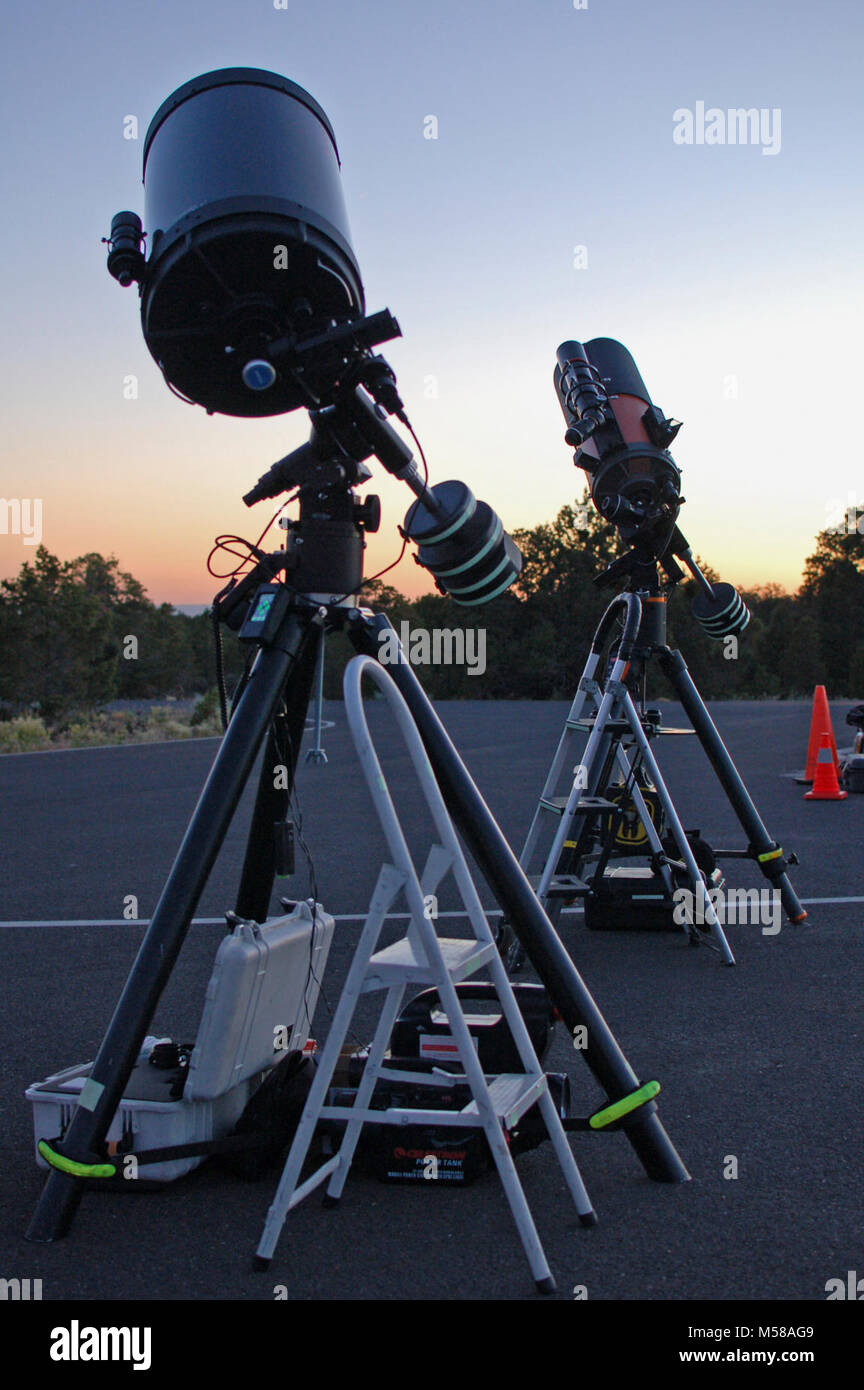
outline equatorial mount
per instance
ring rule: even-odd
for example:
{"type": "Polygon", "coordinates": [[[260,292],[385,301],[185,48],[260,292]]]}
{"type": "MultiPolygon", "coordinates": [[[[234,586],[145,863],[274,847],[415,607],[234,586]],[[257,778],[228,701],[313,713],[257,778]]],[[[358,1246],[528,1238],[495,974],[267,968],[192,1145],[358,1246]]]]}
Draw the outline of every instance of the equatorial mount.
{"type": "Polygon", "coordinates": [[[374,496],[360,504],[352,490],[373,476],[364,462],[373,456],[409,487],[416,497],[400,531],[404,538],[419,543],[417,561],[434,575],[438,589],[463,605],[471,606],[489,601],[507,589],[521,570],[522,555],[489,505],[476,500],[467,485],[454,480],[430,486],[408,446],[385,418],[393,413],[411,428],[396,386],[395,374],[383,357],[362,356],[346,371],[330,405],[310,411],[312,430],[309,440],[273,465],[243,499],[247,506],[298,488],[301,512],[299,522],[289,524],[295,557],[302,544],[301,572],[290,578],[320,593],[319,570],[340,576],[339,593],[355,593],[362,581],[362,533],[378,530],[381,506],[374,496]]]}

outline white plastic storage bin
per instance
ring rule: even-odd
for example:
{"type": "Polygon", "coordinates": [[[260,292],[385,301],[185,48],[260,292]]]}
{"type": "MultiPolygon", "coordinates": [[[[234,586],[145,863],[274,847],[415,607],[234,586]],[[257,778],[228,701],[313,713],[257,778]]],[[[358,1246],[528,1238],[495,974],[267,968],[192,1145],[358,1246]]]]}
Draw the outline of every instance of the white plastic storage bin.
{"type": "MultiPolygon", "coordinates": [[[[136,1064],[106,1138],[107,1145],[120,1141],[124,1150],[133,1152],[213,1139],[230,1133],[240,1116],[253,1088],[248,1080],[228,1092],[210,1101],[192,1101],[183,1097],[172,1100],[167,1097],[177,1075],[177,1070],[156,1070],[145,1056],[136,1064]],[[161,1091],[165,1099],[152,1098],[161,1091]]],[[[29,1088],[25,1094],[33,1106],[34,1142],[56,1140],[67,1128],[77,1104],[77,1096],[89,1075],[92,1064],[88,1062],[65,1070],[29,1088]]],[[[182,1176],[203,1162],[203,1157],[188,1157],[144,1165],[138,1171],[118,1155],[117,1164],[119,1174],[137,1177],[147,1182],[170,1182],[182,1176]]],[[[49,1168],[36,1147],[36,1162],[42,1168],[49,1168]]]]}
{"type": "MultiPolygon", "coordinates": [[[[307,1041],[334,930],[334,920],[318,906],[314,917],[309,903],[301,902],[286,916],[261,925],[241,923],[219,944],[200,1025],[186,1073],[150,1065],[150,1053],[156,1038],[147,1039],[105,1140],[108,1145],[122,1141],[121,1148],[134,1152],[219,1138],[230,1132],[265,1074],[290,1051],[301,1051],[307,1041]]],[[[30,1087],[25,1093],[33,1108],[34,1142],[56,1139],[65,1132],[93,1063],[85,1063],[65,1069],[30,1087]]],[[[137,1177],[148,1182],[171,1182],[202,1163],[202,1157],[187,1157],[140,1166],[137,1177]]],[[[36,1149],[37,1165],[49,1167],[36,1149]]]]}

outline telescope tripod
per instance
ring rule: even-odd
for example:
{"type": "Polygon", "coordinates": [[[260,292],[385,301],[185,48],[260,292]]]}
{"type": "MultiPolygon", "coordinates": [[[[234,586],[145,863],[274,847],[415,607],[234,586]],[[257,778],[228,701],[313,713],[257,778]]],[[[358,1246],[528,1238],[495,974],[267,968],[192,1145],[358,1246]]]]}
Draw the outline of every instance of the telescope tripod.
{"type": "MultiPolygon", "coordinates": [[[[736,963],[705,884],[715,856],[684,830],[649,744],[657,734],[696,733],[748,838],[747,850],[721,852],[724,857],[752,858],[775,889],[790,921],[797,924],[807,916],[788,878],[789,859],[768,833],[679,653],[666,645],[666,597],[660,593],[655,564],[650,588],[621,594],[609,605],[596,631],[587,663],[519,860],[526,874],[536,857],[547,816],[560,820],[537,884],[538,898],[555,923],[565,902],[582,897],[599,918],[609,909],[607,865],[614,853],[629,858],[646,854],[650,861],[647,881],[632,880],[643,903],[650,898],[652,881],[671,909],[682,878],[689,884],[689,909],[679,921],[693,945],[712,940],[726,965],[736,963]],[[644,706],[646,666],[654,658],[689,716],[694,729],[662,729],[658,712],[644,706]],[[572,755],[570,743],[576,730],[589,734],[568,795],[556,796],[572,755]],[[624,626],[611,667],[605,677],[602,666],[614,625],[623,610],[624,626]],[[610,786],[617,769],[624,789],[616,795],[610,786]],[[669,827],[668,839],[662,841],[655,819],[669,827]],[[621,829],[629,807],[630,825],[621,829]]],[[[521,951],[502,940],[512,969],[520,963],[521,951]]]]}
{"type": "MultiPolygon", "coordinates": [[[[254,652],[219,749],[135,961],[66,1133],[50,1152],[51,1171],[27,1233],[29,1239],[48,1243],[66,1234],[87,1184],[97,1186],[107,1133],[204,888],[262,744],[265,749],[235,907],[236,918],[265,922],[277,873],[286,871],[290,851],[287,813],[324,631],[344,627],[358,653],[379,659],[397,640],[388,619],[358,607],[352,596],[361,589],[364,512],[345,483],[301,491],[300,521],[292,523],[294,545],[290,551],[262,557],[224,602],[248,614],[232,621],[254,652]],[[280,566],[288,571],[290,582],[272,582],[280,566]]],[[[579,1051],[606,1097],[596,1128],[623,1129],[651,1179],[682,1183],[689,1175],[659,1120],[653,1088],[640,1084],[557,934],[406,659],[387,666],[416,723],[452,819],[572,1036],[578,1027],[587,1042],[579,1051]]]]}

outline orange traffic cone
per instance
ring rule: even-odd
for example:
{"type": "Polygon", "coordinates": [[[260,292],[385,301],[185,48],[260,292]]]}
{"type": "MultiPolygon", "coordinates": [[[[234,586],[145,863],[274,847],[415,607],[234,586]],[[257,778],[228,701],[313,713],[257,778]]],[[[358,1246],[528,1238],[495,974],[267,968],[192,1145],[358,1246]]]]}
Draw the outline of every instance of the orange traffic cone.
{"type": "Polygon", "coordinates": [[[839,778],[840,767],[830,714],[825,685],[815,687],[806,765],[803,781],[812,783],[816,774],[816,766],[822,738],[825,734],[829,737],[835,771],[839,778]]]}
{"type": "Polygon", "coordinates": [[[840,789],[832,751],[832,739],[830,734],[823,734],[816,760],[814,784],[811,790],[805,794],[804,799],[840,800],[846,798],[848,793],[840,789]]]}

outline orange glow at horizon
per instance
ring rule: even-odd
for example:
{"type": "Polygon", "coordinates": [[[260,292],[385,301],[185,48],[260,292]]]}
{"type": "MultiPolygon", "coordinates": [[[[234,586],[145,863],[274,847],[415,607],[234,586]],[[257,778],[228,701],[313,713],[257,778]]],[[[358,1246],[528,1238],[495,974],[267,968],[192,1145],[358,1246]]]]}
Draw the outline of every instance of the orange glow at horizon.
{"type": "MultiPolygon", "coordinates": [[[[64,562],[90,552],[117,557],[120,569],[140,581],[153,604],[208,605],[235,563],[224,551],[212,559],[218,575],[208,574],[207,560],[217,533],[241,535],[254,542],[275,509],[275,504],[260,504],[252,526],[250,513],[238,504],[219,522],[213,502],[205,509],[192,506],[184,516],[179,505],[167,509],[143,487],[110,489],[101,478],[97,486],[101,501],[97,509],[81,508],[80,490],[76,487],[77,500],[64,496],[64,489],[55,482],[44,509],[42,544],[64,562]]],[[[712,536],[693,550],[723,578],[743,589],[758,588],[772,582],[793,594],[802,582],[803,560],[795,560],[781,537],[753,549],[743,544],[740,537],[712,536]]],[[[364,563],[364,576],[371,577],[395,560],[403,543],[396,529],[405,512],[396,513],[391,500],[379,533],[368,537],[364,563]]],[[[409,545],[401,562],[382,579],[411,600],[436,591],[431,575],[413,560],[417,548],[409,545]]],[[[0,578],[15,578],[24,562],[33,562],[37,548],[13,535],[0,535],[0,578]]],[[[274,524],[262,544],[272,551],[280,547],[283,534],[274,524]]],[[[805,553],[815,549],[815,535],[805,553]]],[[[516,523],[510,519],[508,529],[515,529],[516,523]]]]}

